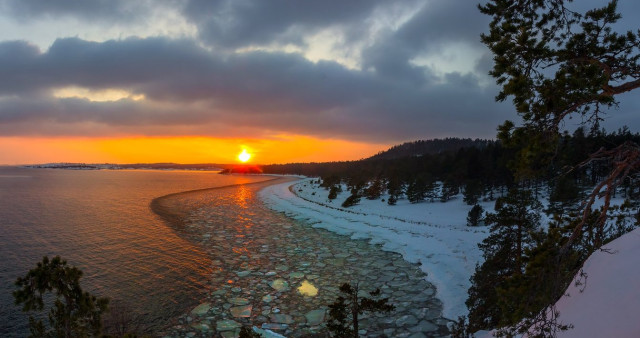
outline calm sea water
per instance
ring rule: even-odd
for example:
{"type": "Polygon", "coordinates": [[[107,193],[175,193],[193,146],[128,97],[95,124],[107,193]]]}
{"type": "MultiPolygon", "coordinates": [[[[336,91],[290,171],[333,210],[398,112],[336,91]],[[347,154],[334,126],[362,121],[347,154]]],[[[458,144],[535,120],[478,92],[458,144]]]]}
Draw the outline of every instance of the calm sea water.
{"type": "Polygon", "coordinates": [[[219,175],[213,172],[177,171],[81,171],[0,167],[0,337],[23,336],[27,334],[27,318],[13,302],[14,280],[23,275],[45,256],[59,255],[84,272],[81,284],[85,290],[99,296],[107,296],[131,309],[143,329],[165,327],[171,320],[196,304],[207,289],[203,284],[211,273],[210,259],[201,248],[185,240],[150,209],[149,204],[156,197],[183,191],[258,181],[266,178],[219,175]]]}

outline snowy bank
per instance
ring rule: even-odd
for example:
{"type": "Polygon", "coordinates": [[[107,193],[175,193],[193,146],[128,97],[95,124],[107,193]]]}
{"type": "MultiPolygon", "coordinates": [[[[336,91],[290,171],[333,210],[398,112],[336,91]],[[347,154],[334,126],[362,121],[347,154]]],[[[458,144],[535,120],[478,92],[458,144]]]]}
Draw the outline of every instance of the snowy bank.
{"type": "MultiPolygon", "coordinates": [[[[421,268],[427,275],[427,280],[436,286],[438,298],[444,303],[443,317],[454,319],[468,312],[464,303],[467,297],[467,291],[470,286],[469,280],[482,256],[477,246],[488,234],[488,227],[466,227],[466,218],[471,206],[465,205],[460,195],[445,203],[439,201],[411,204],[406,200],[399,200],[396,206],[390,206],[380,200],[361,200],[360,204],[347,209],[339,206],[348,196],[348,192],[342,192],[332,203],[327,200],[328,191],[310,183],[312,179],[303,179],[294,183],[288,182],[269,186],[259,192],[260,198],[272,209],[286,213],[290,217],[304,221],[316,228],[321,228],[349,236],[354,239],[368,239],[373,244],[381,244],[383,249],[401,254],[408,262],[421,263],[421,268]]],[[[494,201],[480,203],[486,210],[493,211],[494,201]]]]}
{"type": "Polygon", "coordinates": [[[640,308],[640,229],[636,229],[628,233],[604,246],[605,251],[598,251],[592,254],[582,267],[587,274],[586,285],[578,286],[573,283],[569,286],[564,296],[556,304],[560,315],[559,320],[566,324],[572,324],[574,328],[561,333],[558,337],[640,337],[640,323],[637,319],[640,308]]]}
{"type": "MultiPolygon", "coordinates": [[[[569,324],[574,327],[565,331],[558,332],[557,337],[562,338],[607,337],[640,337],[640,323],[637,319],[637,315],[640,311],[640,270],[637,265],[640,261],[640,228],[628,233],[603,246],[603,251],[596,251],[584,262],[583,271],[586,275],[586,279],[578,273],[561,298],[556,302],[556,309],[559,313],[559,324],[569,324]]],[[[495,331],[480,331],[475,333],[475,338],[487,338],[494,337],[495,331]]]]}

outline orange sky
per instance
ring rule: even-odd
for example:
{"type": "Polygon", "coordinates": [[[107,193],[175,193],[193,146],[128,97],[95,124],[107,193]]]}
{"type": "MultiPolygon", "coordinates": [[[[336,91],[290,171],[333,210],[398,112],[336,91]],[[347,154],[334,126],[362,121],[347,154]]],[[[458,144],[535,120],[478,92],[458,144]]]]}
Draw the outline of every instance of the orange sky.
{"type": "Polygon", "coordinates": [[[113,163],[145,163],[164,162],[187,163],[234,163],[238,161],[237,156],[244,148],[252,155],[250,162],[260,164],[302,162],[314,162],[349,160],[356,160],[370,156],[390,146],[385,144],[362,143],[338,140],[322,139],[296,135],[283,135],[269,139],[243,139],[200,137],[142,137],[120,138],[45,138],[23,137],[0,137],[0,164],[29,164],[54,162],[113,163]]]}

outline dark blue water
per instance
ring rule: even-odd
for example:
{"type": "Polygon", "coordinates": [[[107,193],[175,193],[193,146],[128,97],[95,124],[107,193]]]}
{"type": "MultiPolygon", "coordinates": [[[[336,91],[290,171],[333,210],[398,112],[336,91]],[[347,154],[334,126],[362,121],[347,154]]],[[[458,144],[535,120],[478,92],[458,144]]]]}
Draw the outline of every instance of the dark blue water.
{"type": "Polygon", "coordinates": [[[130,310],[141,331],[152,333],[167,326],[171,320],[196,304],[206,290],[206,282],[211,272],[210,259],[201,248],[185,240],[150,209],[149,204],[154,198],[176,192],[264,180],[265,177],[248,177],[219,175],[213,172],[173,171],[81,171],[0,167],[0,337],[24,336],[28,334],[27,318],[13,302],[14,280],[23,275],[45,256],[59,255],[84,272],[81,284],[84,289],[98,296],[106,296],[121,303],[130,310]]]}

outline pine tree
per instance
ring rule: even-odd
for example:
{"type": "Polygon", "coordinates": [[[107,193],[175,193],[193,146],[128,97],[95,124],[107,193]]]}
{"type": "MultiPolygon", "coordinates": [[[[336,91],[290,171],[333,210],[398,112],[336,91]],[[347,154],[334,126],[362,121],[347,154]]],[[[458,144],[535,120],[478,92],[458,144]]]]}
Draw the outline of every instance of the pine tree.
{"type": "Polygon", "coordinates": [[[501,323],[504,327],[498,331],[503,336],[513,336],[527,332],[531,337],[555,337],[557,332],[566,330],[571,327],[569,323],[563,323],[558,320],[555,305],[556,300],[563,295],[564,291],[577,273],[584,258],[577,251],[573,250],[567,254],[561,254],[559,244],[566,240],[565,232],[570,231],[570,227],[559,228],[552,225],[548,232],[535,234],[536,240],[539,244],[526,250],[527,261],[524,274],[514,274],[506,279],[496,290],[498,297],[498,306],[501,310],[501,323]]]}
{"type": "MultiPolygon", "coordinates": [[[[478,6],[481,12],[492,17],[489,33],[481,35],[482,42],[494,53],[494,66],[490,73],[501,89],[495,100],[502,101],[512,97],[514,106],[524,123],[518,127],[508,120],[500,129],[499,138],[503,141],[516,138],[523,146],[514,163],[517,167],[516,177],[522,178],[545,170],[554,157],[554,148],[567,119],[582,120],[581,124],[596,133],[606,108],[618,106],[617,96],[640,88],[640,37],[637,31],[616,31],[621,15],[617,12],[617,0],[608,1],[604,6],[580,13],[567,7],[571,0],[489,0],[486,4],[478,6]]],[[[615,188],[627,177],[632,176],[640,170],[640,145],[636,142],[614,143],[612,149],[597,149],[580,163],[572,163],[571,166],[595,165],[610,160],[616,165],[601,177],[597,170],[591,170],[593,190],[585,201],[582,217],[562,249],[566,251],[578,240],[581,233],[589,230],[585,228],[593,205],[598,196],[605,195],[604,212],[594,226],[602,228],[605,224],[611,196],[615,193],[615,188]]]]}
{"type": "Polygon", "coordinates": [[[16,305],[22,305],[23,312],[38,311],[43,310],[45,303],[43,299],[45,293],[55,293],[55,301],[49,312],[49,327],[32,316],[28,317],[31,336],[38,337],[48,336],[61,337],[77,337],[100,336],[102,328],[101,316],[107,309],[109,300],[105,298],[98,298],[87,292],[82,291],[79,281],[83,272],[75,267],[68,266],[66,261],[57,256],[50,260],[45,256],[41,262],[37,263],[37,267],[29,271],[25,277],[18,278],[15,284],[19,289],[13,292],[16,305]]]}
{"type": "Polygon", "coordinates": [[[425,193],[425,198],[428,198],[430,202],[434,202],[435,199],[440,197],[440,193],[438,190],[438,186],[434,180],[432,179],[428,179],[430,180],[426,181],[425,188],[424,187],[425,193]]]}
{"type": "Polygon", "coordinates": [[[482,193],[482,185],[480,181],[476,180],[470,180],[465,184],[465,188],[463,194],[463,201],[469,205],[475,205],[478,201],[482,193]]]}
{"type": "Polygon", "coordinates": [[[353,191],[352,189],[351,195],[342,203],[342,207],[350,207],[355,205],[359,203],[361,198],[360,195],[359,191],[354,189],[353,191]]]}
{"type": "Polygon", "coordinates": [[[332,185],[329,192],[328,197],[329,200],[333,200],[338,197],[337,196],[338,192],[342,191],[339,185],[332,185]]]}
{"type": "Polygon", "coordinates": [[[329,189],[334,186],[336,185],[340,185],[341,181],[341,177],[335,174],[331,174],[322,178],[322,183],[321,181],[320,186],[326,188],[324,189],[329,189]]]}
{"type": "Polygon", "coordinates": [[[382,194],[384,185],[384,181],[380,178],[379,177],[375,179],[374,179],[365,190],[364,194],[366,198],[370,200],[374,200],[380,198],[381,194],[382,194]]]}
{"type": "Polygon", "coordinates": [[[477,246],[483,251],[484,263],[476,268],[475,274],[471,278],[472,285],[469,291],[469,297],[466,303],[469,310],[469,325],[473,331],[480,329],[489,329],[504,323],[504,315],[499,304],[499,298],[496,290],[504,286],[505,280],[516,275],[520,275],[524,272],[525,260],[525,249],[534,246],[534,235],[539,229],[541,204],[527,191],[512,189],[507,195],[496,200],[495,213],[488,213],[485,218],[486,224],[491,224],[490,235],[477,246]]]}
{"type": "Polygon", "coordinates": [[[406,193],[407,199],[412,203],[416,203],[424,201],[427,196],[427,184],[422,177],[419,176],[411,182],[407,188],[406,193]]]}
{"type": "Polygon", "coordinates": [[[238,338],[258,338],[262,337],[261,335],[253,331],[253,329],[249,326],[242,326],[239,332],[238,338]]]}
{"type": "Polygon", "coordinates": [[[445,179],[443,182],[441,191],[440,200],[442,202],[446,202],[454,196],[458,194],[459,192],[459,186],[451,179],[445,179]]]}
{"type": "Polygon", "coordinates": [[[381,293],[379,289],[369,292],[371,298],[367,297],[363,297],[359,295],[359,284],[352,285],[348,283],[344,283],[339,289],[344,295],[337,298],[335,302],[329,305],[329,320],[326,327],[331,331],[334,337],[348,338],[351,337],[359,338],[359,315],[368,312],[388,312],[393,311],[395,307],[388,303],[388,298],[379,298],[381,293]]]}
{"type": "Polygon", "coordinates": [[[398,202],[397,201],[402,193],[402,184],[399,179],[395,177],[390,177],[387,183],[387,191],[389,196],[387,202],[390,205],[394,205],[398,202]]]}
{"type": "Polygon", "coordinates": [[[479,224],[482,220],[482,214],[484,210],[480,205],[476,204],[470,210],[467,217],[467,226],[478,226],[479,224]]]}
{"type": "Polygon", "coordinates": [[[549,198],[550,206],[549,208],[551,212],[563,214],[564,211],[569,212],[572,206],[574,209],[580,196],[580,191],[575,181],[572,177],[560,176],[555,181],[549,198]]]}

